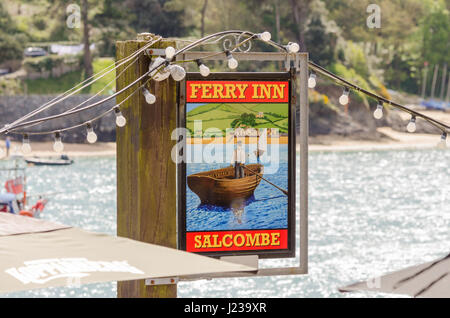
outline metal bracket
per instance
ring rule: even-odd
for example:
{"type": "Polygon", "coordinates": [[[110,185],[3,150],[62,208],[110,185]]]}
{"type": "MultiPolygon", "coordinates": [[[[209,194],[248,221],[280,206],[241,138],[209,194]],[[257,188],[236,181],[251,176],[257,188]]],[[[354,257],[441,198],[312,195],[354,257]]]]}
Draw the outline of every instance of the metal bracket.
{"type": "Polygon", "coordinates": [[[294,57],[293,62],[293,66],[295,69],[299,69],[300,61],[300,55],[298,54],[286,54],[285,65],[285,70],[288,71],[291,69],[291,59],[292,55],[294,57]]]}
{"type": "Polygon", "coordinates": [[[166,277],[164,278],[149,278],[145,280],[145,284],[146,286],[159,285],[171,285],[176,284],[179,282],[179,278],[177,277],[166,277]]]}
{"type": "Polygon", "coordinates": [[[295,54],[294,68],[298,70],[299,70],[300,62],[300,56],[299,54],[295,54]]]}
{"type": "Polygon", "coordinates": [[[148,56],[165,56],[165,49],[154,49],[150,48],[152,49],[147,49],[145,50],[145,54],[148,56]]]}
{"type": "Polygon", "coordinates": [[[290,58],[290,54],[288,54],[286,55],[285,66],[285,70],[288,71],[289,71],[291,67],[290,64],[291,64],[290,61],[291,61],[290,58]]]}

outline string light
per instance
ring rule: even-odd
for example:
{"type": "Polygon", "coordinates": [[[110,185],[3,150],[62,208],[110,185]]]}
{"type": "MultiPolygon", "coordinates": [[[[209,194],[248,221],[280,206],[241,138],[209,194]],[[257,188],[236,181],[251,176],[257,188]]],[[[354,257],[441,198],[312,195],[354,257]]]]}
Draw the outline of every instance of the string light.
{"type": "Polygon", "coordinates": [[[153,80],[157,81],[161,81],[167,79],[170,75],[170,74],[169,70],[165,67],[164,68],[161,66],[167,66],[168,62],[164,59],[160,57],[158,57],[149,65],[149,70],[152,70],[149,75],[153,80]]]}
{"type": "Polygon", "coordinates": [[[350,90],[346,87],[345,87],[342,94],[339,99],[339,103],[342,105],[347,105],[349,102],[349,96],[348,98],[350,90]]]}
{"type": "Polygon", "coordinates": [[[238,62],[233,56],[229,50],[225,51],[226,56],[228,61],[228,67],[231,69],[236,69],[238,66],[238,62]]]}
{"type": "Polygon", "coordinates": [[[93,129],[91,122],[86,124],[87,130],[87,141],[92,144],[96,142],[97,140],[97,136],[93,129]]]}
{"type": "Polygon", "coordinates": [[[179,81],[183,80],[186,74],[186,72],[184,68],[178,65],[169,65],[168,68],[172,77],[175,81],[179,81]]]}
{"type": "Polygon", "coordinates": [[[298,44],[294,42],[289,42],[285,47],[288,52],[291,53],[295,53],[299,52],[300,48],[299,44],[298,44]]]}
{"type": "Polygon", "coordinates": [[[198,60],[196,61],[199,68],[199,71],[202,76],[207,77],[210,73],[210,69],[201,61],[203,60],[198,60]]]}
{"type": "Polygon", "coordinates": [[[119,107],[117,105],[114,109],[115,114],[116,118],[116,125],[119,127],[124,127],[126,124],[126,119],[121,112],[119,107]]]}
{"type": "Polygon", "coordinates": [[[170,46],[166,48],[165,51],[166,58],[171,61],[174,56],[176,52],[175,48],[174,48],[171,46],[170,46]]]}
{"type": "Polygon", "coordinates": [[[416,130],[416,116],[412,116],[409,123],[408,123],[407,127],[407,131],[411,133],[414,133],[416,130]]]}
{"type": "Polygon", "coordinates": [[[441,136],[441,139],[439,143],[438,142],[438,147],[442,149],[445,149],[447,146],[447,133],[445,132],[443,132],[441,136]]]}
{"type": "Polygon", "coordinates": [[[377,107],[373,114],[374,118],[377,119],[381,119],[383,116],[383,105],[381,101],[379,101],[377,105],[377,107]]]}
{"type": "Polygon", "coordinates": [[[313,72],[311,72],[308,80],[308,87],[311,88],[315,88],[316,84],[316,77],[317,77],[315,73],[313,72]]]}
{"type": "Polygon", "coordinates": [[[23,154],[30,154],[32,150],[31,148],[29,139],[28,134],[24,134],[23,137],[23,141],[21,149],[22,149],[23,154]]]}
{"type": "Polygon", "coordinates": [[[150,104],[154,104],[156,101],[156,96],[151,93],[150,93],[148,89],[144,88],[143,89],[143,94],[147,103],[150,104]]]}
{"type": "Polygon", "coordinates": [[[266,42],[270,41],[271,37],[271,33],[267,31],[257,34],[257,37],[261,40],[265,42],[266,42]]]}
{"type": "MultiPolygon", "coordinates": [[[[164,57],[153,58],[149,71],[122,90],[111,96],[114,97],[138,82],[144,77],[150,76],[149,80],[153,79],[157,81],[165,80],[172,75],[176,81],[185,78],[186,71],[180,66],[177,67],[170,62],[176,55],[192,49],[199,45],[207,44],[210,39],[231,34],[240,35],[250,34],[249,38],[236,44],[235,47],[224,52],[218,52],[212,55],[219,55],[225,53],[227,58],[230,69],[235,69],[238,65],[238,61],[230,54],[241,45],[255,37],[263,41],[268,42],[284,52],[293,53],[299,52],[300,48],[299,44],[293,42],[283,45],[270,41],[271,36],[269,32],[255,33],[251,33],[247,31],[224,31],[209,35],[186,46],[177,51],[174,47],[166,48],[164,57]]],[[[349,101],[349,93],[350,89],[354,89],[368,96],[379,100],[379,105],[373,116],[378,116],[380,112],[382,117],[383,108],[382,103],[388,103],[393,106],[409,113],[414,117],[414,125],[416,116],[423,119],[446,132],[450,129],[448,125],[402,105],[386,99],[362,88],[336,75],[311,61],[308,64],[309,68],[338,82],[345,87],[344,92],[338,101],[345,106],[349,101]]],[[[110,99],[105,99],[100,102],[69,112],[28,121],[25,121],[39,112],[33,112],[32,112],[15,121],[13,124],[0,128],[0,134],[7,132],[15,132],[21,134],[27,134],[24,131],[20,132],[18,128],[31,126],[35,124],[66,116],[98,106],[110,99]]],[[[142,53],[155,42],[146,44],[147,45],[125,59],[119,60],[123,64],[118,65],[116,63],[116,68],[125,63],[142,53]]],[[[311,72],[308,82],[308,87],[315,87],[317,84],[317,75],[311,72]]],[[[50,102],[49,105],[45,104],[39,108],[41,112],[65,98],[63,94],[62,97],[50,102]]],[[[202,63],[204,67],[198,64],[202,75],[210,74],[209,68],[202,63]]],[[[151,93],[147,91],[148,95],[144,90],[144,95],[147,95],[146,101],[156,102],[156,98],[151,98],[151,93]]],[[[86,122],[74,126],[62,129],[64,131],[86,125],[86,122]]],[[[28,134],[54,134],[55,130],[46,132],[34,132],[28,134]]],[[[85,82],[78,85],[64,94],[70,95],[76,93],[71,91],[85,82]]],[[[407,127],[408,131],[412,130],[412,118],[407,127]]],[[[144,84],[133,92],[130,96],[145,86],[144,84]]],[[[91,122],[100,118],[98,117],[88,120],[91,122]]],[[[85,85],[91,85],[93,80],[85,85]]],[[[76,90],[81,89],[86,86],[82,86],[76,90]]],[[[116,109],[112,108],[107,113],[116,109]]],[[[162,40],[159,37],[156,42],[162,40]]]]}
{"type": "Polygon", "coordinates": [[[60,132],[56,132],[55,135],[55,141],[53,147],[53,148],[55,152],[60,153],[64,150],[64,145],[63,145],[61,136],[60,132]]]}

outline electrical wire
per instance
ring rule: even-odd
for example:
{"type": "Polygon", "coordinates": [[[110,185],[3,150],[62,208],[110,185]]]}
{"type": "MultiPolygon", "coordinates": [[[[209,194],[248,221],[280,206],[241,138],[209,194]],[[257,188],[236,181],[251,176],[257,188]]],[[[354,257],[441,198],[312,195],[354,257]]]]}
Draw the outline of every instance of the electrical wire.
{"type": "MultiPolygon", "coordinates": [[[[63,115],[69,113],[74,110],[80,107],[101,94],[101,92],[102,92],[119,78],[120,78],[125,71],[131,66],[138,61],[139,57],[136,57],[136,58],[133,62],[129,64],[112,80],[108,83],[98,92],[94,95],[90,97],[86,100],[60,114],[63,115]]],[[[27,125],[28,128],[41,124],[41,122],[38,122],[38,123],[27,125]]],[[[14,132],[16,128],[10,128],[11,129],[7,131],[9,132],[14,132]]]]}
{"type": "MultiPolygon", "coordinates": [[[[10,127],[9,125],[5,130],[6,132],[13,133],[18,133],[17,129],[24,127],[28,127],[48,121],[75,114],[95,107],[117,96],[144,78],[152,72],[159,69],[160,67],[169,62],[167,61],[161,63],[145,73],[140,77],[133,82],[114,94],[100,101],[84,107],[71,110],[55,115],[49,116],[42,118],[25,122],[19,123],[10,127]]],[[[229,31],[225,33],[234,33],[239,32],[243,34],[249,33],[249,38],[248,38],[237,44],[229,51],[233,51],[232,52],[249,41],[257,35],[247,31],[229,31]]],[[[50,132],[44,132],[40,133],[36,132],[19,132],[22,134],[44,134],[53,133],[57,131],[52,131],[50,132]]],[[[211,54],[213,56],[217,55],[224,54],[225,51],[211,54]]],[[[207,36],[202,40],[205,41],[212,36],[207,36]]],[[[171,63],[174,64],[180,61],[175,61],[171,63]]],[[[174,55],[174,56],[178,55],[181,50],[174,55]]],[[[199,40],[197,46],[201,41],[199,40]]],[[[2,132],[0,130],[0,135],[2,132]]],[[[73,107],[75,108],[79,106],[73,107]]]]}
{"type": "MultiPolygon", "coordinates": [[[[152,79],[151,77],[142,85],[134,91],[118,105],[96,117],[81,124],[58,130],[54,130],[46,132],[17,132],[16,129],[36,124],[74,114],[93,108],[115,97],[124,92],[155,70],[160,71],[161,66],[180,63],[193,62],[198,60],[175,60],[175,57],[185,52],[201,45],[215,43],[227,36],[231,35],[248,36],[246,39],[236,44],[233,48],[208,55],[203,58],[210,58],[228,52],[233,52],[241,46],[257,37],[257,34],[248,31],[234,30],[230,30],[212,34],[195,41],[176,51],[171,59],[159,64],[119,91],[103,100],[81,108],[77,108],[87,102],[86,101],[74,107],[63,113],[25,122],[22,122],[38,113],[27,114],[7,127],[0,130],[0,134],[6,132],[25,134],[48,134],[76,128],[86,124],[91,121],[96,120],[106,115],[120,105],[143,87],[152,79]],[[214,42],[206,43],[210,40],[215,38],[214,42]]],[[[333,73],[310,60],[307,67],[339,83],[345,87],[358,91],[381,102],[383,102],[408,113],[412,116],[421,118],[443,131],[445,133],[450,132],[450,126],[444,123],[412,109],[383,97],[364,89],[333,73]]],[[[144,51],[148,47],[161,40],[161,36],[159,38],[145,45],[145,46],[128,57],[120,60],[120,64],[116,63],[115,69],[127,62],[144,51]]],[[[290,54],[287,47],[270,40],[265,42],[280,50],[290,54]]],[[[59,101],[58,102],[70,96],[70,94],[59,101]]],[[[47,105],[45,108],[39,111],[47,110],[47,105]]],[[[83,82],[76,86],[82,85],[83,82]]]]}
{"type": "Polygon", "coordinates": [[[324,75],[332,80],[341,82],[345,87],[353,89],[362,93],[381,102],[383,102],[410,114],[413,116],[422,118],[434,126],[438,128],[444,132],[450,132],[450,127],[449,125],[435,119],[412,109],[383,97],[358,86],[331,72],[317,64],[309,60],[309,67],[318,73],[324,75]]]}
{"type": "Polygon", "coordinates": [[[163,37],[158,37],[158,38],[150,42],[145,45],[140,49],[126,57],[111,65],[87,79],[78,84],[64,93],[60,95],[48,102],[39,107],[35,110],[20,118],[0,130],[0,134],[12,129],[19,123],[23,122],[23,121],[36,115],[41,112],[46,110],[64,100],[73,95],[97,81],[124,64],[133,58],[139,55],[151,46],[156,43],[160,41],[163,37]],[[92,79],[92,81],[86,84],[81,85],[92,79]],[[114,69],[107,70],[112,67],[114,69]],[[77,87],[80,87],[75,90],[73,90],[77,87]],[[100,76],[96,78],[96,76],[100,76]]]}

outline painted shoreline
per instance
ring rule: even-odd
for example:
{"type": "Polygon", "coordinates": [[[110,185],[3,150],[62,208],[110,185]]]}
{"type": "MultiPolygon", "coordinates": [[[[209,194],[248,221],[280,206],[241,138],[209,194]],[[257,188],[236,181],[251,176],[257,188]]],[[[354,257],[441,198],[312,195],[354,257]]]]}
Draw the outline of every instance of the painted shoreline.
{"type": "MultiPolygon", "coordinates": [[[[343,137],[331,136],[321,136],[311,138],[309,152],[348,151],[377,151],[400,150],[429,149],[437,149],[437,145],[440,139],[440,135],[426,134],[413,134],[398,132],[386,127],[377,129],[386,137],[379,141],[358,140],[354,140],[343,137]]],[[[116,152],[116,144],[112,142],[107,143],[83,144],[64,144],[64,153],[71,157],[87,157],[110,156],[115,156],[116,152]]],[[[35,142],[31,144],[33,152],[25,157],[42,156],[50,156],[54,157],[59,156],[53,150],[53,142],[35,142]]],[[[11,148],[11,154],[21,155],[20,148],[21,144],[17,142],[13,142],[11,148]]],[[[0,144],[0,160],[5,158],[5,151],[3,141],[0,144]]],[[[281,136],[279,144],[283,144],[287,143],[287,136],[281,136]]],[[[208,141],[206,137],[203,143],[210,143],[212,139],[208,141]]],[[[252,143],[256,143],[255,137],[245,139],[255,139],[252,143]]],[[[270,143],[270,137],[267,142],[270,143]]]]}
{"type": "MultiPolygon", "coordinates": [[[[187,144],[208,144],[212,143],[219,144],[227,144],[227,139],[230,144],[237,143],[234,141],[241,141],[245,144],[257,144],[257,137],[238,137],[233,140],[233,139],[225,137],[204,137],[202,138],[187,138],[187,144]]],[[[282,144],[288,144],[288,136],[281,136],[277,138],[273,138],[268,136],[267,139],[267,144],[272,144],[272,139],[274,139],[275,143],[282,144]]]]}

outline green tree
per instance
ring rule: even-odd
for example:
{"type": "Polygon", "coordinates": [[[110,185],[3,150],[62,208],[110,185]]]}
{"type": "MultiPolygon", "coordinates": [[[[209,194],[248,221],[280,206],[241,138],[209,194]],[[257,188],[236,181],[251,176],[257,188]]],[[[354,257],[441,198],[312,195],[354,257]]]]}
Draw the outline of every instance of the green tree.
{"type": "Polygon", "coordinates": [[[11,17],[4,7],[2,2],[0,4],[0,63],[2,63],[11,60],[22,59],[23,56],[24,44],[27,40],[25,35],[21,34],[18,31],[11,17]]]}
{"type": "Polygon", "coordinates": [[[322,65],[330,65],[334,60],[337,37],[332,33],[327,32],[326,28],[323,24],[320,16],[313,16],[307,28],[307,31],[304,38],[310,55],[312,60],[322,65]]]}
{"type": "Polygon", "coordinates": [[[423,58],[431,64],[436,64],[445,63],[450,64],[450,17],[449,13],[444,6],[436,6],[432,10],[429,15],[425,16],[420,26],[422,35],[422,46],[423,58]]]}
{"type": "Polygon", "coordinates": [[[130,13],[132,14],[130,23],[137,32],[151,32],[166,37],[182,36],[187,34],[189,30],[187,28],[183,20],[184,14],[183,8],[179,9],[164,5],[171,2],[168,0],[129,0],[124,2],[125,5],[130,13]]]}

